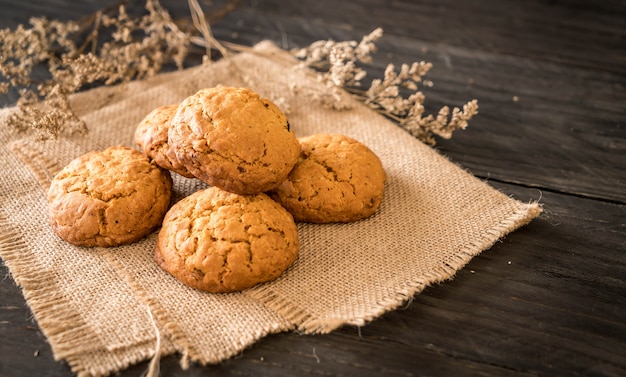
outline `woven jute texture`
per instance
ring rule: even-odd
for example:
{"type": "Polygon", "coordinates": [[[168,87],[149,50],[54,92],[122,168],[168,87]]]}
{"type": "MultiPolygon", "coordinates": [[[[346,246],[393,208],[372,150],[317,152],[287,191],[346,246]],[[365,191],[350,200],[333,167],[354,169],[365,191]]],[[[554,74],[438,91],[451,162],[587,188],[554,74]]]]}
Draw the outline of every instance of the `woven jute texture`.
{"type": "MultiPolygon", "coordinates": [[[[303,333],[326,333],[343,325],[363,325],[387,311],[395,309],[429,285],[449,279],[473,258],[501,238],[540,214],[538,203],[523,203],[501,193],[472,176],[380,115],[353,100],[350,110],[335,111],[320,104],[330,94],[311,72],[298,66],[289,54],[264,41],[252,50],[227,59],[176,72],[158,75],[152,79],[96,89],[73,96],[72,103],[90,128],[86,135],[63,136],[50,141],[35,141],[32,136],[10,132],[3,123],[0,128],[0,152],[3,156],[0,176],[0,254],[22,291],[40,328],[47,337],[57,359],[64,359],[78,375],[106,375],[153,356],[157,347],[161,355],[177,353],[184,362],[214,363],[234,356],[269,333],[296,330],[303,333]],[[290,125],[298,137],[318,133],[342,133],[363,142],[379,155],[388,176],[381,208],[372,218],[346,224],[298,224],[301,247],[298,259],[279,279],[242,292],[230,294],[209,294],[189,289],[163,271],[152,261],[155,233],[134,244],[115,248],[79,248],[66,243],[54,234],[47,220],[46,191],[54,174],[78,155],[116,145],[133,146],[133,133],[138,122],[155,107],[178,102],[199,89],[218,85],[249,87],[276,102],[288,114],[290,125]]],[[[175,201],[206,186],[199,181],[174,175],[175,201]]],[[[0,110],[0,122],[4,123],[12,109],[0,110]]]]}

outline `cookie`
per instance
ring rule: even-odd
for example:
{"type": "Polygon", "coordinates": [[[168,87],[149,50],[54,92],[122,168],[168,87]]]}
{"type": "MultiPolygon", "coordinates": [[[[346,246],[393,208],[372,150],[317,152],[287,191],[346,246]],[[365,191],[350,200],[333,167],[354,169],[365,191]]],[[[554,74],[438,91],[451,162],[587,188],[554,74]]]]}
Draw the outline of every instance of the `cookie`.
{"type": "Polygon", "coordinates": [[[370,216],[376,212],[382,200],[386,175],[380,160],[376,154],[365,145],[347,136],[335,134],[318,134],[299,139],[301,150],[300,159],[285,181],[271,193],[272,197],[283,205],[294,217],[296,221],[317,223],[348,222],[359,220],[370,216]]]}
{"type": "Polygon", "coordinates": [[[188,178],[194,177],[177,158],[174,152],[168,142],[168,132],[171,119],[175,114],[179,104],[172,104],[158,107],[149,113],[138,125],[135,131],[134,138],[136,144],[158,165],[163,168],[177,173],[188,178]]]}
{"type": "Polygon", "coordinates": [[[135,242],[156,229],[160,224],[169,206],[172,192],[172,180],[169,172],[160,168],[144,154],[134,149],[116,145],[101,151],[90,152],[73,160],[53,178],[47,194],[49,219],[55,233],[65,241],[80,246],[97,246],[108,247],[135,242]]]}
{"type": "Polygon", "coordinates": [[[169,130],[169,141],[177,157],[193,175],[210,185],[238,194],[253,194],[273,189],[283,181],[297,161],[299,153],[299,145],[295,136],[290,130],[287,118],[274,103],[245,88],[219,87],[201,90],[182,101],[171,123],[169,130]]]}
{"type": "Polygon", "coordinates": [[[184,198],[178,202],[167,212],[157,239],[154,255],[155,260],[160,267],[190,287],[207,292],[228,292],[239,291],[276,278],[282,274],[296,259],[298,252],[298,238],[297,229],[292,216],[287,211],[265,194],[241,195],[228,192],[215,187],[209,187],[184,198]]]}

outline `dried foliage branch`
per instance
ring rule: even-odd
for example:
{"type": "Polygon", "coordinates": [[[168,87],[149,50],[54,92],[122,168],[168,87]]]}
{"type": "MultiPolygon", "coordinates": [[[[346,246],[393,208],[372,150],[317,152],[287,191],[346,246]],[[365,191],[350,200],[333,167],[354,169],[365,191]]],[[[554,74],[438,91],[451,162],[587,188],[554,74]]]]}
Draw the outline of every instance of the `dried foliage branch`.
{"type": "Polygon", "coordinates": [[[372,59],[371,55],[377,51],[375,43],[381,37],[383,32],[380,27],[369,34],[363,37],[360,42],[354,41],[350,41],[336,42],[332,40],[323,40],[312,43],[309,47],[295,51],[294,56],[303,60],[303,64],[307,66],[319,69],[328,69],[322,76],[323,81],[339,87],[350,86],[360,86],[360,80],[366,76],[365,70],[356,66],[356,62],[371,63],[372,59]]]}
{"type": "Polygon", "coordinates": [[[302,65],[314,68],[321,71],[318,77],[331,91],[333,101],[321,99],[323,103],[338,109],[344,109],[349,107],[336,91],[341,88],[353,94],[366,105],[393,120],[411,134],[426,143],[432,145],[436,142],[434,135],[447,139],[451,137],[453,131],[466,128],[470,119],[478,113],[478,103],[475,99],[465,104],[462,109],[454,107],[451,114],[448,106],[442,107],[436,116],[424,115],[425,109],[424,105],[425,95],[418,89],[418,85],[433,65],[423,61],[402,65],[398,73],[393,64],[387,64],[383,79],[374,79],[368,89],[361,90],[362,82],[367,72],[356,64],[361,63],[371,63],[372,59],[371,55],[376,51],[376,42],[382,37],[383,31],[378,28],[358,41],[337,42],[329,40],[315,42],[306,48],[295,51],[293,55],[302,60],[302,65]],[[409,95],[404,98],[403,93],[408,91],[409,95]]]}
{"type": "Polygon", "coordinates": [[[147,14],[140,17],[130,17],[122,4],[113,16],[99,12],[95,14],[92,30],[79,46],[77,41],[80,28],[76,22],[61,22],[44,18],[31,18],[29,28],[20,25],[15,30],[5,29],[0,30],[0,73],[4,78],[0,93],[6,93],[12,86],[20,91],[20,98],[17,103],[18,111],[12,114],[8,120],[9,125],[19,130],[35,129],[44,137],[55,136],[62,132],[81,132],[86,130],[85,124],[73,111],[69,103],[69,95],[91,84],[101,84],[108,85],[151,76],[160,71],[164,64],[171,61],[181,69],[189,47],[189,34],[180,31],[167,12],[156,0],[147,0],[145,7],[147,14]],[[48,78],[37,81],[34,68],[45,66],[48,78]],[[98,41],[105,33],[109,36],[104,42],[98,41]]]}
{"type": "Polygon", "coordinates": [[[371,56],[376,50],[375,42],[382,36],[382,29],[378,28],[371,33],[365,36],[359,41],[347,41],[337,42],[331,39],[314,42],[309,46],[292,52],[294,56],[302,61],[300,67],[309,67],[321,72],[318,76],[318,80],[325,84],[326,90],[322,93],[314,93],[313,98],[325,106],[337,110],[345,110],[351,107],[350,101],[346,99],[345,89],[360,87],[361,81],[366,75],[366,71],[356,65],[359,63],[371,63],[371,56]]]}
{"type": "MultiPolygon", "coordinates": [[[[0,93],[5,93],[12,87],[19,89],[18,111],[12,114],[7,123],[19,130],[35,129],[44,137],[53,137],[63,132],[86,131],[85,123],[73,112],[68,96],[91,84],[108,85],[148,77],[158,73],[166,62],[172,62],[180,69],[192,43],[206,47],[206,57],[210,58],[212,48],[227,58],[232,52],[243,50],[243,46],[221,43],[214,38],[209,25],[210,15],[205,15],[197,0],[188,0],[193,25],[201,36],[194,36],[179,20],[175,22],[156,0],[146,0],[145,7],[147,13],[141,17],[130,17],[123,4],[129,0],[119,0],[117,9],[108,7],[77,23],[34,18],[30,20],[30,28],[19,26],[14,30],[0,29],[0,74],[5,78],[0,84],[0,93]],[[48,77],[43,80],[35,80],[34,68],[43,65],[47,68],[48,77]],[[92,24],[91,31],[85,27],[92,24]]],[[[436,115],[424,115],[424,94],[418,90],[418,84],[433,65],[425,62],[403,64],[397,73],[392,63],[386,67],[383,79],[373,79],[368,89],[361,89],[367,71],[360,65],[372,63],[372,54],[377,51],[376,42],[384,35],[380,27],[358,41],[337,42],[332,40],[317,41],[306,48],[294,51],[294,55],[302,61],[302,66],[312,67],[320,71],[319,78],[328,89],[314,97],[322,103],[338,110],[348,109],[352,103],[345,97],[350,93],[365,104],[393,120],[410,133],[428,144],[435,144],[434,134],[449,139],[453,131],[465,128],[472,117],[478,113],[477,100],[470,101],[461,108],[442,107],[436,115]]],[[[236,0],[232,3],[235,7],[242,1],[236,0]]]]}

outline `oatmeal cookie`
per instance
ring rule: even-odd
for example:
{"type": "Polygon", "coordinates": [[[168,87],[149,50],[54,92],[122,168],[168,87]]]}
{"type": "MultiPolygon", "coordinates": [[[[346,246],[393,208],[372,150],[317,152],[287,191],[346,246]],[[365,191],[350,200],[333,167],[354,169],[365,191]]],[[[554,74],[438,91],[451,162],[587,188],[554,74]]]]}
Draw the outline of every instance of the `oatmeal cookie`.
{"type": "Polygon", "coordinates": [[[181,103],[171,123],[169,130],[169,141],[177,157],[193,175],[209,184],[230,192],[241,194],[253,194],[270,190],[279,185],[286,177],[298,159],[299,145],[295,136],[291,131],[286,117],[275,104],[246,88],[218,87],[201,90],[187,98],[181,103]]]}
{"type": "Polygon", "coordinates": [[[177,173],[188,178],[194,177],[176,157],[174,152],[168,142],[168,131],[170,124],[172,118],[176,112],[178,104],[159,106],[149,113],[138,125],[135,131],[134,138],[136,144],[158,165],[163,168],[177,173]]]}
{"type": "Polygon", "coordinates": [[[239,291],[276,278],[294,262],[298,253],[298,237],[296,225],[291,214],[265,194],[241,195],[228,192],[215,187],[210,187],[190,195],[177,203],[167,212],[155,246],[154,258],[158,265],[185,284],[193,288],[209,292],[228,292],[239,291]]]}
{"type": "Polygon", "coordinates": [[[382,200],[386,175],[378,156],[365,145],[347,136],[335,134],[318,134],[298,139],[301,146],[300,159],[285,181],[271,193],[272,197],[283,205],[294,217],[296,221],[319,223],[348,222],[359,220],[368,217],[376,212],[382,200]]]}
{"type": "Polygon", "coordinates": [[[53,178],[48,191],[48,215],[53,229],[61,238],[70,243],[82,246],[115,246],[136,241],[158,228],[169,206],[172,190],[172,180],[168,171],[160,168],[144,154],[134,149],[121,146],[115,146],[104,150],[91,152],[73,160],[53,178]]]}

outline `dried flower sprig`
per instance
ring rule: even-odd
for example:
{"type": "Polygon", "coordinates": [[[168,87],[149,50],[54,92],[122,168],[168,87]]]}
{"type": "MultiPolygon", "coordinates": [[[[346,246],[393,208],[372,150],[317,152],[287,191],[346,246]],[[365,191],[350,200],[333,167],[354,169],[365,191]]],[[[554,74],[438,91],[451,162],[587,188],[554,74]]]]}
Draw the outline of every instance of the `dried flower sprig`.
{"type": "Polygon", "coordinates": [[[382,35],[383,32],[381,28],[377,28],[369,34],[363,37],[360,42],[354,41],[350,41],[336,42],[332,40],[325,40],[314,42],[308,47],[294,51],[294,56],[303,60],[303,65],[320,69],[328,69],[321,77],[323,81],[338,87],[343,87],[360,86],[360,82],[366,75],[366,71],[356,66],[356,62],[367,63],[371,63],[372,59],[371,55],[377,50],[375,43],[382,35]]]}
{"type": "Polygon", "coordinates": [[[17,103],[18,110],[8,118],[9,125],[19,130],[33,129],[40,131],[40,136],[45,137],[55,136],[62,132],[84,132],[87,126],[74,112],[69,104],[69,96],[90,84],[99,83],[107,85],[155,75],[169,60],[181,69],[189,46],[189,34],[180,31],[167,12],[156,0],[147,0],[145,7],[147,14],[141,17],[130,17],[122,4],[115,15],[110,15],[99,12],[95,14],[94,27],[81,46],[76,43],[79,26],[74,21],[62,22],[40,18],[30,19],[30,28],[19,26],[14,30],[0,29],[0,73],[6,80],[0,87],[0,93],[6,93],[12,86],[20,91],[20,98],[17,103]],[[35,67],[46,66],[48,79],[38,81],[33,74],[35,67]],[[109,40],[98,44],[103,31],[112,30],[109,40]]]}
{"type": "Polygon", "coordinates": [[[30,22],[31,28],[25,28],[20,25],[13,31],[6,29],[0,30],[0,73],[7,81],[0,89],[0,93],[6,93],[10,87],[19,88],[20,98],[17,103],[20,112],[11,114],[7,122],[15,128],[22,131],[32,128],[47,136],[56,134],[63,128],[67,128],[69,124],[77,129],[84,129],[84,124],[72,114],[67,97],[67,90],[61,85],[56,84],[53,80],[40,81],[33,78],[33,70],[44,62],[48,62],[52,74],[62,66],[62,59],[54,55],[53,51],[61,51],[61,56],[68,56],[76,53],[76,47],[69,36],[78,30],[78,26],[72,22],[65,23],[41,18],[32,18],[30,22]],[[41,102],[42,97],[46,103],[41,102]]]}
{"type": "Polygon", "coordinates": [[[346,99],[346,93],[343,89],[361,87],[361,81],[367,74],[363,68],[357,66],[357,63],[371,63],[373,53],[377,51],[375,43],[382,35],[382,29],[378,28],[362,38],[361,41],[347,41],[337,42],[331,39],[313,42],[310,46],[292,51],[293,56],[303,61],[299,67],[310,67],[319,71],[318,80],[325,84],[326,90],[322,93],[311,93],[312,98],[327,107],[337,110],[345,110],[351,108],[351,104],[346,99]]]}
{"type": "Polygon", "coordinates": [[[470,101],[463,105],[463,109],[454,106],[450,117],[450,110],[448,106],[443,106],[439,111],[436,117],[431,114],[424,117],[423,94],[419,93],[409,98],[414,102],[408,113],[405,117],[397,119],[400,126],[419,139],[430,145],[435,145],[436,141],[433,135],[437,135],[445,139],[450,139],[453,131],[466,128],[470,119],[478,113],[478,103],[476,99],[470,101]]]}
{"type": "MultiPolygon", "coordinates": [[[[77,35],[85,31],[85,25],[37,18],[30,19],[30,28],[19,27],[13,31],[6,29],[0,30],[0,73],[5,79],[0,85],[0,93],[5,93],[12,87],[18,88],[21,96],[17,103],[18,110],[9,117],[8,124],[19,130],[36,129],[44,137],[55,136],[62,132],[86,131],[86,124],[73,112],[68,96],[90,84],[97,83],[107,85],[151,76],[159,72],[167,60],[172,61],[178,68],[182,67],[191,42],[205,47],[208,59],[211,49],[217,49],[223,57],[240,50],[242,46],[221,43],[214,39],[204,13],[196,0],[189,0],[193,24],[202,36],[194,36],[180,28],[170,17],[167,11],[155,0],[146,0],[147,15],[137,18],[128,16],[121,0],[116,14],[110,15],[111,7],[91,16],[92,29],[79,46],[77,35]],[[39,81],[34,78],[33,69],[46,63],[50,78],[39,81]],[[103,30],[109,32],[110,40],[100,43],[103,30]]],[[[351,94],[368,106],[393,120],[414,136],[429,144],[435,144],[434,135],[449,139],[454,130],[465,128],[472,117],[479,112],[476,99],[466,103],[462,110],[455,106],[451,113],[448,106],[442,107],[436,116],[424,114],[424,94],[418,90],[418,84],[431,67],[431,63],[422,62],[402,65],[398,73],[391,63],[386,67],[383,79],[374,79],[367,90],[360,89],[367,71],[358,65],[372,63],[372,54],[377,51],[376,43],[383,35],[382,29],[378,28],[358,41],[337,42],[329,40],[315,42],[306,48],[295,51],[294,55],[302,60],[302,66],[312,67],[321,72],[319,78],[326,86],[327,90],[313,95],[314,99],[339,111],[350,108],[352,103],[345,98],[351,94]],[[412,93],[406,97],[402,95],[408,91],[412,93]]],[[[219,17],[241,2],[236,0],[230,7],[220,10],[219,17]]]]}
{"type": "Polygon", "coordinates": [[[432,68],[432,63],[422,62],[415,62],[410,66],[404,63],[397,74],[394,65],[390,64],[386,67],[383,79],[375,79],[368,90],[362,95],[364,103],[372,108],[381,112],[395,121],[412,135],[430,145],[434,145],[436,141],[433,134],[448,140],[452,135],[453,131],[466,128],[470,119],[478,113],[478,103],[476,99],[470,101],[463,106],[463,110],[457,107],[453,108],[451,116],[449,106],[443,106],[435,117],[431,114],[424,116],[425,109],[424,105],[425,95],[418,88],[417,83],[422,81],[422,77],[432,68]],[[404,99],[401,94],[401,87],[414,92],[404,99]]]}
{"type": "Polygon", "coordinates": [[[434,134],[446,139],[451,137],[453,131],[466,128],[470,119],[478,113],[478,103],[475,99],[465,104],[462,110],[456,106],[451,113],[448,106],[442,107],[436,116],[430,115],[424,116],[424,108],[425,95],[417,88],[423,77],[432,68],[432,64],[423,61],[402,65],[397,74],[393,64],[388,64],[385,70],[383,79],[373,79],[368,90],[361,90],[362,82],[367,72],[356,63],[371,63],[372,59],[371,55],[377,50],[375,43],[382,37],[383,31],[379,28],[364,37],[359,42],[353,41],[336,42],[332,40],[314,42],[309,47],[294,51],[294,56],[302,60],[302,65],[314,68],[321,72],[318,77],[331,91],[328,96],[318,96],[321,103],[339,110],[350,108],[342,99],[338,89],[344,89],[353,94],[366,105],[388,117],[417,138],[433,146],[436,142],[434,134]],[[407,91],[412,92],[406,98],[401,94],[407,91]]]}

